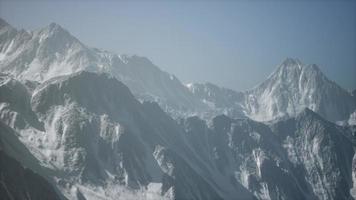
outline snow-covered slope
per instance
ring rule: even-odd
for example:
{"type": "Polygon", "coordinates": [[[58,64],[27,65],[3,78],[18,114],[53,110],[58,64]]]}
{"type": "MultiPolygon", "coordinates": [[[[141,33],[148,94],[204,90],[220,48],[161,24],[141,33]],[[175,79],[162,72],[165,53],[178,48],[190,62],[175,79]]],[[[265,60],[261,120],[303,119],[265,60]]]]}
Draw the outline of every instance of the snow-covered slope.
{"type": "Polygon", "coordinates": [[[57,76],[70,74],[84,70],[94,72],[104,72],[109,73],[128,86],[134,95],[141,100],[148,100],[157,102],[166,111],[175,117],[196,114],[202,117],[211,118],[218,114],[225,114],[232,117],[241,117],[246,116],[259,121],[268,121],[294,115],[307,107],[329,120],[335,122],[349,119],[351,113],[355,111],[356,105],[354,98],[335,83],[327,79],[316,65],[305,65],[294,59],[286,59],[266,81],[252,89],[243,93],[218,87],[212,84],[192,84],[187,88],[174,76],[162,71],[145,57],[118,55],[86,46],[59,25],[54,23],[40,30],[32,31],[16,30],[4,21],[0,19],[0,72],[11,74],[18,79],[42,82],[57,76]]]}
{"type": "Polygon", "coordinates": [[[87,47],[67,31],[57,24],[53,23],[42,29],[34,31],[16,30],[0,18],[0,72],[11,74],[20,79],[42,82],[47,80],[56,76],[71,74],[83,70],[94,72],[105,72],[111,74],[127,85],[137,98],[148,100],[152,100],[158,102],[166,111],[175,112],[191,112],[198,111],[204,108],[204,105],[190,93],[186,87],[174,76],[162,71],[146,58],[137,56],[117,55],[109,52],[87,47]]]}
{"type": "Polygon", "coordinates": [[[6,200],[10,200],[17,199],[15,200],[30,199],[48,199],[59,200],[62,196],[57,193],[50,183],[39,174],[28,168],[23,166],[23,164],[15,159],[15,157],[23,162],[26,162],[25,156],[28,156],[27,159],[31,159],[31,154],[27,152],[21,143],[14,134],[11,128],[6,125],[0,121],[0,171],[1,175],[0,194],[1,199],[6,200]]]}
{"type": "Polygon", "coordinates": [[[193,117],[183,120],[179,124],[162,111],[157,104],[137,101],[126,86],[107,75],[82,71],[71,75],[53,78],[37,86],[33,90],[11,76],[2,75],[0,88],[1,116],[1,130],[8,130],[3,141],[10,154],[21,161],[25,166],[37,171],[46,178],[68,199],[237,199],[282,199],[349,199],[352,186],[352,161],[354,153],[352,144],[345,129],[325,120],[310,110],[304,110],[294,118],[286,119],[268,126],[248,119],[235,120],[224,116],[215,117],[209,125],[197,117],[193,117]]]}
{"type": "MultiPolygon", "coordinates": [[[[7,172],[13,166],[21,173],[29,173],[31,178],[21,177],[23,181],[31,181],[38,178],[42,184],[52,183],[53,188],[31,188],[33,199],[52,190],[69,199],[259,199],[351,199],[350,191],[356,191],[352,186],[356,167],[352,163],[354,156],[354,126],[341,127],[331,122],[348,119],[348,124],[352,124],[356,115],[350,113],[355,112],[355,97],[327,79],[315,65],[304,65],[297,60],[286,59],[269,78],[257,87],[243,93],[218,87],[212,84],[192,84],[185,87],[174,77],[162,71],[145,58],[136,56],[123,56],[87,47],[57,24],[51,24],[46,28],[31,32],[15,29],[0,19],[0,150],[6,153],[6,157],[1,157],[0,168],[7,172]],[[174,121],[164,110],[175,116],[186,116],[194,113],[213,120],[207,122],[195,117],[174,121]],[[232,119],[247,117],[260,121],[269,121],[268,125],[248,119],[232,119]],[[213,117],[221,112],[232,117],[223,116],[213,117]],[[159,103],[143,102],[143,99],[155,101],[159,103]],[[13,164],[6,166],[5,161],[13,164]]],[[[29,192],[25,185],[19,185],[19,191],[29,192]]],[[[18,183],[11,180],[7,184],[18,183]]]]}
{"type": "Polygon", "coordinates": [[[209,128],[203,121],[196,118],[188,118],[184,124],[191,141],[197,152],[210,152],[210,157],[205,157],[202,153],[200,156],[205,159],[212,159],[222,174],[230,178],[232,182],[241,184],[245,187],[259,199],[350,199],[350,189],[352,188],[351,169],[354,152],[351,141],[346,137],[343,128],[326,121],[310,110],[306,109],[300,113],[297,117],[284,120],[268,126],[264,124],[247,119],[234,120],[225,116],[216,116],[209,128]]]}
{"type": "Polygon", "coordinates": [[[285,60],[269,78],[261,84],[253,89],[246,92],[246,97],[245,101],[246,111],[251,118],[261,121],[271,120],[286,116],[294,116],[305,108],[309,108],[329,120],[334,122],[348,119],[351,112],[356,108],[356,103],[350,94],[335,83],[326,78],[316,65],[305,65],[297,60],[289,58],[285,60]]]}
{"type": "MultiPolygon", "coordinates": [[[[37,170],[42,170],[42,175],[49,178],[60,191],[69,199],[116,199],[120,198],[127,199],[233,199],[238,196],[244,199],[252,199],[252,195],[240,184],[231,184],[230,180],[220,173],[209,160],[202,159],[188,142],[184,130],[155,103],[141,103],[135,99],[127,87],[116,79],[103,74],[92,73],[83,71],[66,76],[57,77],[49,80],[36,87],[32,92],[19,81],[12,77],[3,75],[0,91],[1,113],[1,121],[13,130],[13,137],[18,137],[40,166],[26,162],[28,167],[34,166],[37,170]],[[20,89],[24,91],[19,93],[24,96],[17,99],[20,89]],[[17,108],[23,105],[21,111],[17,108]]],[[[12,142],[8,140],[7,145],[12,146],[12,142]]]]}
{"type": "Polygon", "coordinates": [[[348,120],[351,113],[355,111],[356,107],[356,100],[351,94],[326,77],[316,65],[308,65],[302,64],[299,60],[288,58],[263,82],[252,89],[242,93],[208,84],[191,84],[187,86],[193,94],[214,109],[224,113],[223,110],[235,112],[225,112],[225,114],[234,118],[241,118],[241,113],[250,118],[259,121],[267,121],[276,120],[290,116],[295,116],[304,109],[308,108],[319,114],[328,120],[335,122],[348,120]]]}
{"type": "Polygon", "coordinates": [[[209,107],[205,112],[199,114],[204,118],[211,118],[217,115],[226,114],[224,115],[230,116],[236,118],[240,118],[245,116],[243,108],[241,103],[244,99],[244,94],[241,92],[237,92],[233,90],[225,88],[219,87],[211,83],[206,83],[202,84],[198,83],[193,83],[185,85],[186,86],[194,96],[201,100],[205,104],[209,107]]]}

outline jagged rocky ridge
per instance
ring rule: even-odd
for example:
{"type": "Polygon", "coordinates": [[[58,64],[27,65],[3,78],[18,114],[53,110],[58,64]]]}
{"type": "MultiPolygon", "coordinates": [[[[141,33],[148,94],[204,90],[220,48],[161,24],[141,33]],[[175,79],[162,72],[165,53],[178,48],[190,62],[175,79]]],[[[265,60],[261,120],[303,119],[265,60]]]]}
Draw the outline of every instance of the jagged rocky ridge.
{"type": "Polygon", "coordinates": [[[282,119],[288,117],[293,117],[306,108],[310,109],[317,113],[326,119],[333,122],[346,121],[354,116],[352,114],[356,109],[356,101],[353,95],[339,86],[334,82],[327,79],[316,65],[306,65],[295,59],[288,58],[279,65],[279,67],[264,82],[250,90],[243,92],[238,92],[216,86],[210,83],[204,84],[188,84],[187,86],[196,97],[203,100],[203,102],[217,110],[232,117],[248,117],[257,121],[269,121],[282,119]]]}
{"type": "Polygon", "coordinates": [[[22,83],[11,77],[3,77],[0,88],[1,100],[1,121],[11,128],[15,134],[31,153],[40,166],[34,166],[43,170],[43,176],[49,178],[63,195],[70,199],[79,199],[83,197],[89,199],[114,199],[118,198],[139,199],[232,199],[236,196],[246,199],[252,199],[252,195],[240,184],[233,184],[218,171],[207,161],[202,159],[193,151],[193,147],[188,143],[183,129],[154,103],[141,103],[135,99],[127,87],[115,79],[102,75],[86,72],[80,72],[72,75],[59,77],[47,81],[40,85],[31,93],[27,89],[26,98],[18,98],[17,87],[26,88],[22,83]],[[25,105],[30,106],[29,111],[21,113],[15,110],[19,105],[25,105]]]}
{"type": "Polygon", "coordinates": [[[49,179],[60,193],[70,199],[114,199],[118,198],[139,199],[319,199],[351,199],[350,190],[352,186],[352,162],[354,151],[348,132],[341,127],[325,120],[310,110],[305,110],[296,117],[283,120],[268,126],[248,119],[232,119],[223,115],[214,118],[210,125],[196,116],[183,120],[179,124],[163,112],[156,103],[137,102],[126,86],[115,79],[103,74],[80,72],[72,75],[54,78],[36,87],[32,92],[24,84],[10,76],[3,75],[0,88],[1,122],[11,129],[13,138],[18,138],[17,142],[7,139],[6,144],[11,147],[23,142],[24,148],[15,157],[22,159],[25,166],[41,171],[41,175],[49,179]],[[26,112],[15,111],[22,104],[26,112]],[[18,93],[19,88],[25,89],[26,93],[18,93]],[[21,99],[18,95],[25,95],[21,99]]]}
{"type": "Polygon", "coordinates": [[[161,107],[173,114],[176,112],[185,112],[200,111],[206,106],[200,103],[176,77],[161,70],[146,58],[138,56],[118,55],[110,52],[88,47],[81,42],[58,24],[52,23],[46,27],[38,30],[33,31],[17,30],[0,18],[0,72],[11,74],[18,78],[39,82],[43,82],[51,78],[62,75],[67,75],[84,70],[94,72],[103,72],[111,74],[130,88],[130,89],[138,99],[155,101],[159,103],[161,107]]]}
{"type": "Polygon", "coordinates": [[[255,119],[263,120],[264,119],[274,119],[283,116],[293,116],[302,110],[306,107],[316,112],[325,118],[333,122],[340,121],[347,119],[356,107],[356,103],[349,92],[346,91],[335,83],[327,79],[316,65],[304,65],[299,60],[291,59],[286,59],[268,79],[254,89],[246,92],[246,97],[245,102],[247,109],[248,115],[255,119]]]}
{"type": "Polygon", "coordinates": [[[233,182],[242,184],[259,199],[351,199],[349,191],[352,187],[351,168],[354,152],[352,144],[341,128],[325,120],[310,110],[306,109],[300,113],[297,117],[284,120],[268,126],[264,124],[247,119],[241,119],[235,120],[225,116],[215,117],[209,129],[199,118],[190,118],[185,121],[186,131],[192,135],[191,141],[198,152],[204,152],[204,141],[208,141],[210,148],[205,150],[211,152],[214,161],[222,173],[228,174],[233,182]]]}
{"type": "Polygon", "coordinates": [[[286,59],[268,79],[252,89],[244,92],[238,92],[228,89],[218,87],[212,84],[191,84],[186,87],[174,76],[162,71],[146,58],[137,56],[118,55],[110,52],[87,47],[67,31],[57,24],[53,23],[42,29],[31,31],[17,30],[8,24],[4,20],[0,20],[0,72],[11,74],[20,79],[42,82],[54,77],[73,73],[84,70],[94,72],[104,72],[112,75],[129,87],[135,97],[141,100],[155,101],[167,112],[175,118],[197,115],[209,120],[218,114],[225,114],[234,118],[239,117],[248,117],[258,121],[268,121],[296,115],[305,108],[311,109],[330,121],[348,121],[350,114],[356,110],[356,101],[354,97],[335,83],[327,79],[316,65],[306,65],[295,59],[286,59]]]}
{"type": "Polygon", "coordinates": [[[328,121],[353,120],[348,118],[355,109],[355,98],[325,77],[315,65],[306,66],[296,60],[288,59],[261,85],[246,92],[237,92],[210,84],[193,84],[186,88],[173,76],[161,71],[145,58],[134,56],[120,56],[107,52],[86,47],[58,25],[52,24],[43,29],[32,32],[14,29],[4,21],[0,21],[0,71],[7,74],[0,74],[0,108],[1,136],[6,154],[53,185],[58,197],[72,199],[293,199],[351,199],[350,191],[356,191],[352,187],[355,165],[352,166],[354,126],[340,127],[328,121]],[[175,117],[195,114],[211,120],[207,123],[196,116],[176,122],[162,110],[175,117]],[[157,101],[161,107],[154,103],[141,102],[145,99],[157,101]],[[246,118],[270,122],[266,125],[246,118]],[[232,117],[214,116],[223,113],[232,117]],[[100,73],[107,72],[110,76],[100,73]]]}
{"type": "Polygon", "coordinates": [[[236,118],[242,118],[247,116],[244,110],[243,104],[245,96],[243,92],[238,92],[230,89],[219,87],[211,83],[190,83],[192,84],[187,84],[187,88],[193,93],[196,98],[200,99],[202,103],[206,104],[208,106],[208,110],[204,113],[199,113],[202,118],[210,119],[213,116],[217,115],[222,114],[236,118]]]}

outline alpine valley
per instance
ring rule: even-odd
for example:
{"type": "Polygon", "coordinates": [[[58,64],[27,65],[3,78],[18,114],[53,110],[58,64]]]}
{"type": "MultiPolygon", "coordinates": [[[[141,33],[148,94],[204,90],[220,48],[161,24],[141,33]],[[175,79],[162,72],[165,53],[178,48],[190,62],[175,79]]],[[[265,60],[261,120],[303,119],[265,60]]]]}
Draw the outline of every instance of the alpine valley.
{"type": "Polygon", "coordinates": [[[346,91],[324,75],[317,65],[307,65],[296,59],[288,58],[282,62],[272,74],[259,85],[247,91],[239,92],[207,83],[182,84],[175,76],[161,70],[145,57],[121,55],[86,46],[59,25],[54,23],[35,31],[17,30],[0,18],[0,198],[5,200],[42,199],[94,200],[135,199],[228,199],[280,199],[284,200],[317,199],[324,200],[343,199],[347,200],[356,198],[356,92],[346,91]]]}

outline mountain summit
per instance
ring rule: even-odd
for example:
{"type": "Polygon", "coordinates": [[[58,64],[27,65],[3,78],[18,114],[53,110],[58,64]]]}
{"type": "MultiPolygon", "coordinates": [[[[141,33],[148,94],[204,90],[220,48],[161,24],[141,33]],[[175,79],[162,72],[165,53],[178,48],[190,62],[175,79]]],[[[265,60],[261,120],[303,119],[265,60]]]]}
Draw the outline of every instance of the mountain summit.
{"type": "Polygon", "coordinates": [[[229,199],[289,199],[351,199],[350,189],[356,191],[354,180],[356,158],[354,154],[354,127],[348,125],[355,120],[355,97],[324,76],[317,65],[306,65],[296,59],[286,58],[263,83],[248,91],[238,92],[211,84],[190,84],[186,87],[174,76],[161,70],[145,57],[118,55],[86,46],[60,26],[54,23],[35,31],[17,30],[0,20],[0,168],[1,175],[0,196],[12,198],[89,200],[114,199],[229,199]],[[331,123],[346,119],[350,121],[344,127],[331,123]],[[208,122],[195,116],[187,117],[192,114],[212,119],[208,122]],[[36,188],[32,183],[40,183],[36,188]]]}
{"type": "Polygon", "coordinates": [[[294,116],[305,108],[308,108],[318,113],[322,116],[331,121],[345,120],[355,108],[355,103],[350,94],[335,83],[326,78],[321,71],[318,66],[314,64],[310,65],[306,65],[297,60],[291,59],[286,59],[269,78],[258,86],[251,90],[246,92],[246,96],[245,103],[248,115],[252,118],[260,121],[271,120],[286,116],[294,116]]]}
{"type": "Polygon", "coordinates": [[[162,108],[171,113],[181,114],[180,110],[192,112],[201,111],[205,106],[189,92],[189,91],[176,77],[161,70],[146,58],[138,56],[117,55],[117,54],[88,47],[83,44],[66,30],[56,23],[52,23],[47,26],[39,30],[27,32],[14,29],[9,30],[8,26],[0,26],[0,71],[6,73],[11,74],[16,78],[32,80],[43,82],[56,76],[67,75],[81,71],[102,72],[110,74],[127,85],[139,100],[148,100],[158,102],[162,108]]]}
{"type": "MultiPolygon", "coordinates": [[[[316,65],[306,65],[297,59],[287,58],[277,68],[263,83],[248,91],[241,93],[223,88],[216,87],[212,84],[194,84],[187,88],[174,76],[161,70],[146,58],[138,56],[119,55],[105,51],[87,47],[58,24],[52,23],[45,28],[30,32],[15,29],[8,25],[0,26],[0,72],[11,74],[16,78],[32,80],[43,82],[56,76],[67,75],[81,71],[102,72],[110,74],[128,86],[137,99],[155,101],[167,112],[176,117],[184,117],[192,114],[210,118],[218,114],[226,114],[232,117],[248,117],[260,121],[267,121],[295,115],[305,108],[309,108],[331,121],[346,120],[355,109],[355,102],[349,93],[327,78],[316,65]]],[[[2,20],[0,24],[8,24],[2,20]]]]}
{"type": "Polygon", "coordinates": [[[9,26],[9,25],[6,21],[1,18],[0,19],[0,28],[3,28],[5,26],[9,26]]]}
{"type": "Polygon", "coordinates": [[[303,64],[300,60],[287,57],[265,81],[250,90],[243,92],[238,92],[224,88],[221,88],[212,84],[190,84],[187,86],[194,95],[201,100],[216,112],[226,114],[234,118],[240,118],[244,116],[259,121],[267,121],[276,120],[287,117],[293,117],[306,108],[308,108],[332,122],[343,121],[349,119],[350,115],[356,108],[356,102],[351,94],[326,77],[317,65],[313,64],[309,65],[303,64]]]}

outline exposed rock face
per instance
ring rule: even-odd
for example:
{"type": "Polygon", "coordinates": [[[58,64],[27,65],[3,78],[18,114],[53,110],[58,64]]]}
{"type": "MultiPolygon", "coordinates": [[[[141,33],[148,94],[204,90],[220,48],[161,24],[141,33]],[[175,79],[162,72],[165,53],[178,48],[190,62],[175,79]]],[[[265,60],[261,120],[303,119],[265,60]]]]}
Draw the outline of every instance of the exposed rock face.
{"type": "MultiPolygon", "coordinates": [[[[58,77],[45,82],[38,86],[31,94],[28,90],[24,94],[32,97],[7,101],[5,108],[9,114],[2,117],[2,121],[8,124],[19,138],[45,169],[44,176],[48,176],[67,198],[73,199],[88,198],[95,193],[95,197],[106,196],[113,199],[118,198],[134,198],[169,199],[173,198],[188,199],[232,199],[236,196],[252,200],[252,195],[240,184],[231,185],[229,179],[221,178],[222,174],[213,167],[209,160],[202,160],[193,150],[192,145],[187,142],[187,137],[183,129],[154,103],[146,102],[142,104],[134,98],[127,87],[115,79],[103,74],[97,74],[83,71],[69,76],[58,77]],[[13,109],[18,103],[25,105],[30,105],[30,109],[35,115],[28,118],[34,118],[42,125],[40,129],[36,128],[27,120],[27,116],[13,109]],[[19,126],[17,120],[23,119],[23,125],[19,126]]],[[[14,87],[21,82],[7,81],[3,84],[3,88],[10,88],[1,92],[7,96],[17,95],[14,87]]]]}
{"type": "Polygon", "coordinates": [[[310,110],[305,110],[296,117],[281,121],[269,126],[248,119],[234,120],[224,116],[214,118],[210,129],[202,122],[195,118],[188,119],[184,124],[197,152],[210,152],[211,156],[201,157],[206,159],[213,158],[218,169],[228,177],[230,177],[232,182],[242,184],[259,199],[351,199],[350,192],[352,185],[351,175],[352,171],[352,161],[354,153],[352,144],[343,129],[325,120],[310,110]]]}
{"type": "Polygon", "coordinates": [[[12,75],[17,79],[43,82],[57,76],[73,74],[80,71],[101,72],[109,73],[129,87],[133,94],[142,101],[146,100],[158,102],[161,108],[176,118],[197,115],[209,119],[219,114],[225,114],[232,117],[248,117],[258,121],[269,121],[291,116],[295,116],[305,108],[313,110],[328,120],[335,122],[348,120],[350,115],[356,108],[355,98],[336,84],[325,77],[316,65],[305,65],[295,59],[286,59],[268,79],[253,89],[243,92],[237,92],[210,84],[192,84],[187,88],[174,76],[162,71],[145,57],[118,55],[109,52],[87,47],[67,31],[57,24],[53,23],[42,29],[30,32],[15,29],[3,21],[0,30],[0,71],[12,75]]]}
{"type": "Polygon", "coordinates": [[[242,93],[223,88],[220,88],[211,84],[193,84],[187,85],[191,92],[212,108],[228,115],[234,118],[239,118],[244,115],[257,121],[265,121],[278,120],[283,118],[295,116],[307,107],[317,113],[326,119],[333,122],[349,120],[350,115],[356,108],[356,101],[354,97],[335,83],[326,78],[316,65],[308,65],[302,64],[299,60],[288,58],[278,67],[276,71],[269,76],[264,82],[252,89],[242,93]]]}
{"type": "MultiPolygon", "coordinates": [[[[234,119],[224,116],[215,117],[209,126],[196,116],[181,121],[181,126],[163,112],[157,104],[145,102],[142,104],[136,100],[127,87],[115,79],[103,74],[80,72],[72,75],[54,78],[36,87],[32,92],[22,83],[10,77],[4,77],[0,88],[2,111],[1,120],[11,131],[11,137],[19,139],[6,139],[6,146],[11,147],[18,143],[25,144],[24,150],[34,158],[23,162],[29,166],[42,171],[41,175],[51,179],[54,185],[69,199],[88,198],[93,195],[98,199],[105,195],[109,198],[196,199],[233,199],[237,196],[242,198],[273,199],[349,199],[352,186],[352,161],[354,152],[350,134],[345,129],[325,120],[307,108],[295,117],[279,121],[268,126],[248,119],[234,119]],[[23,94],[22,98],[9,98],[18,96],[23,94]],[[41,166],[33,163],[38,161],[41,166]]],[[[16,154],[21,160],[22,153],[16,154]]]]}
{"type": "Polygon", "coordinates": [[[280,66],[267,80],[257,87],[252,90],[247,92],[246,103],[249,115],[253,118],[259,120],[270,119],[274,119],[285,116],[294,116],[305,108],[308,108],[319,114],[323,117],[334,122],[348,119],[349,115],[355,108],[355,102],[349,93],[340,87],[335,83],[327,79],[316,65],[303,65],[300,61],[291,59],[286,59],[280,66]]]}
{"type": "Polygon", "coordinates": [[[181,112],[188,112],[201,111],[205,106],[189,92],[189,91],[176,77],[161,70],[146,58],[134,55],[135,56],[120,55],[88,47],[81,42],[67,31],[57,24],[53,23],[42,29],[30,32],[15,29],[3,21],[0,30],[0,71],[8,74],[12,74],[15,78],[20,78],[24,80],[43,82],[57,76],[67,75],[81,71],[100,72],[105,72],[111,74],[119,80],[127,85],[137,98],[144,100],[152,100],[158,102],[165,110],[177,115],[181,112]]]}
{"type": "Polygon", "coordinates": [[[244,100],[244,93],[235,91],[230,89],[219,87],[211,83],[199,84],[201,83],[194,83],[190,84],[187,84],[187,88],[199,99],[210,108],[205,113],[199,114],[204,118],[212,118],[212,116],[223,114],[236,118],[246,117],[243,104],[244,100]]]}
{"type": "Polygon", "coordinates": [[[59,200],[64,198],[52,185],[49,181],[43,178],[41,174],[37,173],[39,171],[43,172],[39,166],[35,163],[36,161],[26,148],[18,139],[12,129],[0,121],[0,193],[1,199],[7,200],[11,200],[15,199],[18,200],[37,199],[42,200],[50,199],[59,200]],[[26,166],[31,166],[32,169],[24,167],[24,162],[26,166]],[[20,162],[16,160],[22,160],[20,162]],[[33,171],[34,168],[36,172],[33,171]]]}
{"type": "Polygon", "coordinates": [[[237,92],[210,84],[192,84],[186,88],[174,77],[162,71],[145,58],[134,56],[122,56],[87,47],[57,24],[52,24],[41,30],[30,32],[16,30],[0,19],[0,176],[0,196],[9,199],[54,199],[62,198],[77,199],[276,199],[351,199],[350,191],[354,196],[356,189],[351,186],[355,180],[355,127],[351,126],[355,117],[355,97],[327,79],[315,65],[304,65],[297,60],[288,59],[262,84],[246,92],[237,92]],[[192,114],[212,120],[207,122],[197,117],[184,118],[192,114]],[[333,123],[341,120],[345,122],[343,127],[333,123]],[[184,117],[179,121],[170,117],[184,117]]]}
{"type": "Polygon", "coordinates": [[[0,172],[1,178],[0,191],[0,195],[2,199],[6,200],[19,199],[17,200],[33,199],[44,200],[48,199],[59,200],[60,198],[50,184],[43,178],[29,169],[23,167],[19,162],[5,154],[3,151],[0,151],[0,172]]]}

